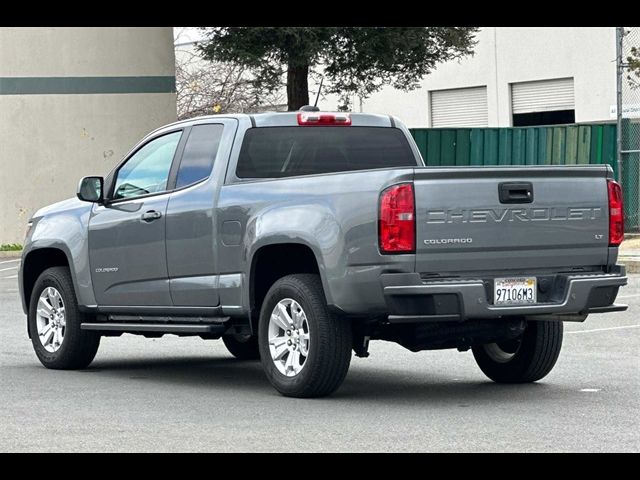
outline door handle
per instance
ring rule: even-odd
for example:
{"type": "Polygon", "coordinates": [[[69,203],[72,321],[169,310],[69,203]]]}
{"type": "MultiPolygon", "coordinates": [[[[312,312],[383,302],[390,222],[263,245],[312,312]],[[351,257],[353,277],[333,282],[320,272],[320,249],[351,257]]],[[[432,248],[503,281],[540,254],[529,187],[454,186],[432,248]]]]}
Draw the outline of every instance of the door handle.
{"type": "Polygon", "coordinates": [[[499,195],[500,203],[507,204],[511,204],[532,203],[534,198],[533,191],[533,186],[531,182],[505,182],[499,184],[499,195]]]}
{"type": "Polygon", "coordinates": [[[162,217],[162,213],[154,210],[152,210],[145,212],[141,217],[142,221],[148,222],[149,223],[162,217]]]}

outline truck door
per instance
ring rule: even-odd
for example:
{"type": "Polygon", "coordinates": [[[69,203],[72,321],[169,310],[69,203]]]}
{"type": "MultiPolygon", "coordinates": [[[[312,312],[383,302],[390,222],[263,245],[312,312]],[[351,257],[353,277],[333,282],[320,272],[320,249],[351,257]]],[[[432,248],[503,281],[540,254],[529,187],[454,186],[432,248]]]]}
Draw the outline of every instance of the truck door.
{"type": "Polygon", "coordinates": [[[215,203],[226,172],[226,166],[233,142],[237,124],[235,119],[221,119],[193,125],[187,137],[182,157],[177,168],[174,191],[171,195],[168,203],[166,225],[168,275],[170,280],[170,290],[174,305],[200,307],[215,306],[219,305],[218,284],[219,274],[216,249],[218,238],[215,203]]]}
{"type": "Polygon", "coordinates": [[[89,223],[89,254],[94,292],[99,306],[170,306],[171,302],[167,268],[165,232],[170,172],[183,131],[177,130],[152,139],[135,151],[120,167],[114,175],[113,186],[107,194],[107,204],[95,206],[89,223]]]}

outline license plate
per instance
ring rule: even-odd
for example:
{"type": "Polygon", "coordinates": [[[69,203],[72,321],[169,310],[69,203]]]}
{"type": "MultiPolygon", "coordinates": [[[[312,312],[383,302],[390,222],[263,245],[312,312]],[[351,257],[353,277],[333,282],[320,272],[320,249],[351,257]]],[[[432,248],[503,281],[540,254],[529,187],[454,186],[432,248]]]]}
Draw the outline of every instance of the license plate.
{"type": "Polygon", "coordinates": [[[517,278],[496,278],[494,281],[494,305],[509,305],[532,304],[536,303],[537,286],[535,277],[519,277],[517,278]]]}

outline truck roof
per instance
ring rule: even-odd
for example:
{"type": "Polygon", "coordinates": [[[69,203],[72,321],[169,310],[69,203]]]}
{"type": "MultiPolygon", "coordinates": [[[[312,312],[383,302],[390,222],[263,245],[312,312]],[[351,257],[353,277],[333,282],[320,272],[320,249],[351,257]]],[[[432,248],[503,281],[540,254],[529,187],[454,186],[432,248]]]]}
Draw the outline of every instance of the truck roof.
{"type": "Polygon", "coordinates": [[[349,115],[351,119],[351,126],[390,127],[394,127],[398,120],[389,115],[374,114],[368,113],[334,112],[325,111],[317,112],[307,112],[293,111],[291,112],[268,112],[252,114],[223,114],[200,116],[183,120],[166,125],[157,129],[153,132],[170,127],[178,125],[186,125],[203,122],[203,121],[227,118],[231,118],[239,120],[250,120],[253,127],[295,126],[298,126],[298,114],[302,113],[311,114],[315,113],[341,115],[349,115]]]}

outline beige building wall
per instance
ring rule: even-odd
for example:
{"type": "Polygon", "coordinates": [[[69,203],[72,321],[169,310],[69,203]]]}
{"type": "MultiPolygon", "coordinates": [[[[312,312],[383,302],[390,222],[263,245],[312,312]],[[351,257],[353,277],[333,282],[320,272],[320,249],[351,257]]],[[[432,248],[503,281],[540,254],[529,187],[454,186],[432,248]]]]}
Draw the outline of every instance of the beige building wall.
{"type": "Polygon", "coordinates": [[[172,27],[34,28],[2,28],[0,32],[0,243],[22,243],[26,221],[39,207],[74,196],[78,180],[85,175],[106,175],[137,141],[148,132],[176,119],[175,70],[172,27]]]}

